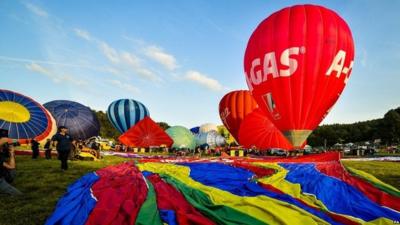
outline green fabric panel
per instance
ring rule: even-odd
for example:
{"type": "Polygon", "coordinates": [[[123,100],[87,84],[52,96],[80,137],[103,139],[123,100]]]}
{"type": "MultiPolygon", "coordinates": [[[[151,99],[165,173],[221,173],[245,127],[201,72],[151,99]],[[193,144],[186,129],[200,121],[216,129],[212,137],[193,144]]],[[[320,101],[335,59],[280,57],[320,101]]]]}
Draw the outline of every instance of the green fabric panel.
{"type": "Polygon", "coordinates": [[[156,198],[156,194],[153,185],[144,178],[148,186],[148,192],[147,197],[145,201],[142,205],[141,207],[138,215],[135,222],[135,225],[161,225],[163,224],[161,220],[157,206],[156,198]]]}
{"type": "Polygon", "coordinates": [[[255,218],[231,208],[223,205],[215,205],[206,194],[199,190],[193,189],[188,187],[184,184],[176,179],[167,175],[159,174],[164,180],[172,185],[180,191],[185,197],[188,202],[205,216],[212,220],[217,224],[238,225],[242,224],[261,225],[267,225],[267,224],[255,218]]]}

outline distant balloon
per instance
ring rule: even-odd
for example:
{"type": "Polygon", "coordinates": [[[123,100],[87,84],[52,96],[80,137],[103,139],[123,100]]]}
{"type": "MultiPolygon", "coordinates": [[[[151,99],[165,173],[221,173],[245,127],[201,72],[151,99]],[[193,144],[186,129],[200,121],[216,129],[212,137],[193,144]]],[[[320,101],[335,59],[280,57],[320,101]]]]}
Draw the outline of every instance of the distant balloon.
{"type": "Polygon", "coordinates": [[[198,134],[199,132],[200,127],[198,126],[196,127],[194,127],[189,130],[194,134],[198,134]]]}
{"type": "Polygon", "coordinates": [[[264,150],[271,148],[280,148],[288,150],[294,149],[290,143],[268,118],[265,114],[261,109],[255,109],[252,113],[248,114],[241,124],[239,131],[239,143],[247,148],[256,147],[259,149],[264,150]]]}
{"type": "Polygon", "coordinates": [[[117,130],[122,133],[126,131],[145,117],[149,116],[149,112],[147,108],[140,102],[135,100],[129,99],[120,99],[111,103],[107,111],[107,116],[110,121],[117,130]]]}
{"type": "Polygon", "coordinates": [[[255,109],[259,107],[256,102],[251,95],[250,91],[242,90],[233,91],[226,94],[221,100],[219,104],[219,109],[220,117],[223,123],[236,140],[238,140],[239,131],[240,125],[244,118],[255,109]]]}
{"type": "Polygon", "coordinates": [[[225,138],[220,135],[219,135],[217,131],[216,131],[213,130],[206,133],[200,133],[195,136],[197,146],[201,146],[205,144],[212,148],[223,146],[226,144],[225,138]]]}
{"type": "Polygon", "coordinates": [[[260,23],[249,39],[244,58],[244,68],[248,86],[259,106],[295,147],[301,146],[309,135],[318,125],[328,113],[341,94],[349,78],[352,69],[354,57],[354,46],[351,32],[345,21],[333,11],[323,7],[314,5],[297,5],[292,7],[288,7],[274,13],[260,23]]]}
{"type": "Polygon", "coordinates": [[[44,104],[44,107],[52,114],[56,121],[58,126],[64,126],[68,128],[68,131],[71,136],[76,139],[82,139],[84,140],[94,136],[99,136],[100,127],[99,122],[96,116],[90,108],[76,102],[67,100],[56,100],[44,104]]]}
{"type": "Polygon", "coordinates": [[[216,131],[218,131],[217,125],[212,123],[208,123],[201,125],[199,129],[199,133],[206,133],[213,130],[216,131]]]}
{"type": "Polygon", "coordinates": [[[9,138],[16,139],[21,143],[27,143],[29,139],[34,138],[38,141],[41,141],[47,138],[53,134],[56,127],[55,121],[47,110],[37,102],[30,98],[21,94],[8,90],[0,89],[0,128],[5,129],[9,131],[9,138]]]}
{"type": "Polygon", "coordinates": [[[170,147],[173,143],[173,141],[163,129],[149,117],[146,117],[133,126],[126,132],[119,137],[119,141],[124,144],[128,146],[135,147],[144,147],[159,146],[164,145],[170,147]]]}
{"type": "Polygon", "coordinates": [[[194,149],[196,145],[196,142],[194,137],[192,133],[187,128],[180,126],[174,126],[167,129],[166,132],[173,140],[174,142],[172,146],[172,148],[176,148],[180,149],[185,148],[190,149],[194,149]]]}

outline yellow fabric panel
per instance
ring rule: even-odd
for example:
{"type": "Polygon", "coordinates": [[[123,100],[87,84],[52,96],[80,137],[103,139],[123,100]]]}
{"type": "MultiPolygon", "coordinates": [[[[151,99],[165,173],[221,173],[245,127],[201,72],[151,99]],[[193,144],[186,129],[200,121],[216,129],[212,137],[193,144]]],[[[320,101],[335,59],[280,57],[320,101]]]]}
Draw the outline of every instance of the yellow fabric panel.
{"type": "Polygon", "coordinates": [[[1,101],[0,104],[0,119],[10,122],[17,123],[23,123],[29,121],[30,117],[30,113],[26,107],[18,103],[9,101],[1,101]]]}
{"type": "Polygon", "coordinates": [[[219,189],[204,185],[190,178],[190,170],[188,167],[171,164],[157,163],[146,163],[142,164],[138,164],[139,169],[143,171],[146,170],[155,173],[168,175],[178,180],[191,188],[199,190],[207,194],[211,200],[216,205],[223,205],[229,207],[256,218],[271,225],[286,225],[305,224],[309,225],[318,224],[328,224],[327,222],[309,213],[302,209],[295,206],[266,196],[246,197],[241,197],[219,189]]]}
{"type": "Polygon", "coordinates": [[[258,179],[259,182],[270,185],[278,189],[291,196],[302,200],[308,204],[315,207],[321,208],[327,210],[326,206],[313,195],[308,195],[302,193],[300,184],[292,183],[284,179],[288,172],[286,169],[280,166],[276,163],[263,163],[257,162],[259,163],[253,163],[253,165],[273,169],[277,172],[269,177],[265,177],[258,179]]]}

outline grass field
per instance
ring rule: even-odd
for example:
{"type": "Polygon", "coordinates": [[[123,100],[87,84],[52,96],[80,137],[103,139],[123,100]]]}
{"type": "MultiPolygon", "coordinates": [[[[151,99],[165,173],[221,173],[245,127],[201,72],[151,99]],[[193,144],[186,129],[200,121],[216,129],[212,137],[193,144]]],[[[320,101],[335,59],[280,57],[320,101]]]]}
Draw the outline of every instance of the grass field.
{"type": "MultiPolygon", "coordinates": [[[[89,161],[75,161],[69,162],[70,168],[67,172],[63,173],[60,170],[60,162],[57,160],[47,160],[43,159],[33,160],[28,156],[17,156],[18,176],[14,184],[25,195],[18,197],[0,197],[0,225],[20,225],[43,224],[46,219],[53,211],[58,199],[62,196],[65,191],[67,186],[86,173],[93,171],[111,164],[115,164],[126,161],[126,159],[109,156],[100,161],[93,162],[89,161]]],[[[344,165],[369,172],[384,181],[400,189],[400,163],[386,162],[367,162],[345,161],[344,165]]]]}

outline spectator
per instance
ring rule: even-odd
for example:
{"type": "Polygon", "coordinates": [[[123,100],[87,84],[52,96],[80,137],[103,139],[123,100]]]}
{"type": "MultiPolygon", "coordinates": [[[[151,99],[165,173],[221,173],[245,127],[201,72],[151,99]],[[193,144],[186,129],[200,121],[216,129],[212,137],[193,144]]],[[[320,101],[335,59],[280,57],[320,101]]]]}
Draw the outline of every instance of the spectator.
{"type": "Polygon", "coordinates": [[[0,194],[14,195],[18,195],[22,194],[20,191],[11,185],[12,181],[15,179],[16,173],[16,163],[15,158],[14,147],[8,144],[8,131],[0,128],[0,194]]]}
{"type": "Polygon", "coordinates": [[[39,142],[38,142],[33,138],[32,140],[31,138],[31,142],[30,145],[31,143],[32,155],[32,159],[37,159],[37,158],[39,155],[39,144],[40,146],[39,142]]]}
{"type": "Polygon", "coordinates": [[[52,142],[51,146],[56,146],[56,149],[58,153],[58,157],[61,162],[61,167],[62,171],[64,171],[68,169],[68,157],[72,148],[72,146],[74,143],[73,139],[68,133],[68,128],[64,126],[60,126],[58,130],[58,133],[53,136],[52,138],[52,142]]]}
{"type": "Polygon", "coordinates": [[[45,158],[49,160],[50,158],[51,160],[51,145],[50,147],[51,143],[51,139],[47,139],[45,145],[44,144],[45,154],[45,158]]]}

